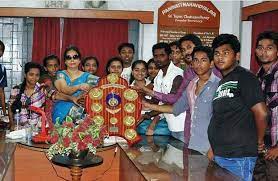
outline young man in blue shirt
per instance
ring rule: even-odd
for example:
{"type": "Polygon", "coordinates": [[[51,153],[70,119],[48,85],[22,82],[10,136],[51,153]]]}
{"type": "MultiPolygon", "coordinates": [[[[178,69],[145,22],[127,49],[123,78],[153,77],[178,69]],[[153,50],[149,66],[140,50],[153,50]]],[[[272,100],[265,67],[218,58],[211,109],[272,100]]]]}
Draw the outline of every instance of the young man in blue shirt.
{"type": "Polygon", "coordinates": [[[163,105],[161,106],[147,103],[143,103],[144,107],[154,110],[163,112],[172,113],[175,115],[178,115],[184,112],[188,109],[190,109],[191,117],[191,122],[190,137],[189,141],[188,148],[196,150],[205,155],[207,154],[211,158],[213,154],[210,148],[207,132],[208,127],[212,114],[212,102],[213,96],[218,86],[220,79],[212,72],[213,64],[213,57],[212,50],[208,47],[198,46],[193,49],[192,55],[192,67],[197,75],[189,84],[186,89],[181,96],[174,105],[163,105]]]}

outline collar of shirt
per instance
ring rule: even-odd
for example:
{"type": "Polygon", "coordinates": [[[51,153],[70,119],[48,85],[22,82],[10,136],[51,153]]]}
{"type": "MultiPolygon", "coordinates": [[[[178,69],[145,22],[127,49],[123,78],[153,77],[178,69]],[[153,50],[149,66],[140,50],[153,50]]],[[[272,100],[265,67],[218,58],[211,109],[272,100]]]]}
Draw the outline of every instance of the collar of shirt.
{"type": "Polygon", "coordinates": [[[267,75],[271,74],[272,72],[274,74],[278,69],[278,61],[276,61],[265,74],[265,69],[264,71],[263,67],[260,67],[260,68],[257,73],[257,75],[256,73],[257,77],[261,79],[267,75]]]}
{"type": "MultiPolygon", "coordinates": [[[[31,97],[35,94],[39,92],[40,92],[41,87],[39,83],[37,82],[35,85],[34,91],[31,95],[30,97],[31,97]]],[[[22,93],[22,98],[26,99],[25,100],[29,97],[25,94],[25,90],[23,94],[22,93]]]]}
{"type": "MultiPolygon", "coordinates": [[[[211,74],[206,84],[205,83],[205,87],[208,83],[212,83],[215,82],[217,78],[220,79],[213,73],[215,72],[211,72],[211,74]]],[[[197,83],[197,82],[199,79],[199,77],[197,76],[192,80],[196,85],[197,83]]]]}

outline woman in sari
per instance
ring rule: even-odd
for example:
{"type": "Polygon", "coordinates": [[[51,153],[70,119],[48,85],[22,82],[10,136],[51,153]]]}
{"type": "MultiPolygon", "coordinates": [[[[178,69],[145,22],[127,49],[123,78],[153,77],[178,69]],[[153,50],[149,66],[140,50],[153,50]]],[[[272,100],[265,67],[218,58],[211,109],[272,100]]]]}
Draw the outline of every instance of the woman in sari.
{"type": "Polygon", "coordinates": [[[27,127],[31,125],[36,125],[39,123],[41,116],[35,112],[29,111],[28,107],[31,106],[42,108],[43,108],[45,101],[45,95],[41,85],[38,83],[40,75],[42,71],[42,67],[38,64],[31,62],[29,62],[25,64],[24,69],[24,78],[23,83],[19,85],[14,87],[11,91],[10,100],[9,113],[10,125],[12,130],[14,129],[15,125],[14,115],[17,109],[19,111],[19,123],[22,128],[27,127]]]}
{"type": "MultiPolygon", "coordinates": [[[[81,61],[81,56],[80,52],[78,48],[74,46],[71,46],[65,49],[64,55],[64,59],[66,67],[66,70],[58,71],[57,74],[57,79],[54,84],[58,91],[62,93],[76,97],[81,97],[83,93],[86,93],[92,86],[96,86],[98,82],[99,77],[93,75],[87,72],[80,71],[78,68],[81,61]]],[[[76,121],[82,118],[84,109],[81,105],[74,104],[73,102],[59,100],[55,103],[53,108],[52,119],[55,124],[57,120],[61,123],[65,120],[66,116],[70,116],[74,120],[76,121]]]]}

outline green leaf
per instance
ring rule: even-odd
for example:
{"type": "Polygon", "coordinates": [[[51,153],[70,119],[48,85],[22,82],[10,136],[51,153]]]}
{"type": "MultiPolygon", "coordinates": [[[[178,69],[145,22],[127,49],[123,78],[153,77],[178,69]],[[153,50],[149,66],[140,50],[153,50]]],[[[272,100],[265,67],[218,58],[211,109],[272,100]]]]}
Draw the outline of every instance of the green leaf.
{"type": "Polygon", "coordinates": [[[73,122],[73,120],[70,116],[66,116],[66,117],[65,121],[68,122],[73,122]]]}
{"type": "Polygon", "coordinates": [[[81,132],[78,134],[80,139],[83,140],[83,139],[85,135],[86,134],[81,132]]]}
{"type": "Polygon", "coordinates": [[[60,124],[60,117],[57,117],[55,120],[56,124],[55,122],[55,127],[59,126],[60,124]]]}

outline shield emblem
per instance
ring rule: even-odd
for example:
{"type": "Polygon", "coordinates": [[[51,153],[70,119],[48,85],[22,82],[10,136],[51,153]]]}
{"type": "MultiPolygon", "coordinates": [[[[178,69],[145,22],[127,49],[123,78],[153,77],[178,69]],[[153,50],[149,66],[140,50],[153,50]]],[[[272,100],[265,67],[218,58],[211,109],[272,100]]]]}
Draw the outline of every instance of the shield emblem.
{"type": "Polygon", "coordinates": [[[129,87],[127,81],[116,74],[110,74],[100,80],[97,87],[92,88],[86,96],[85,99],[85,107],[87,114],[89,114],[92,119],[96,124],[105,125],[110,136],[120,136],[126,139],[130,145],[140,140],[140,136],[136,133],[136,124],[140,118],[142,106],[141,103],[141,98],[135,90],[129,87]]]}

